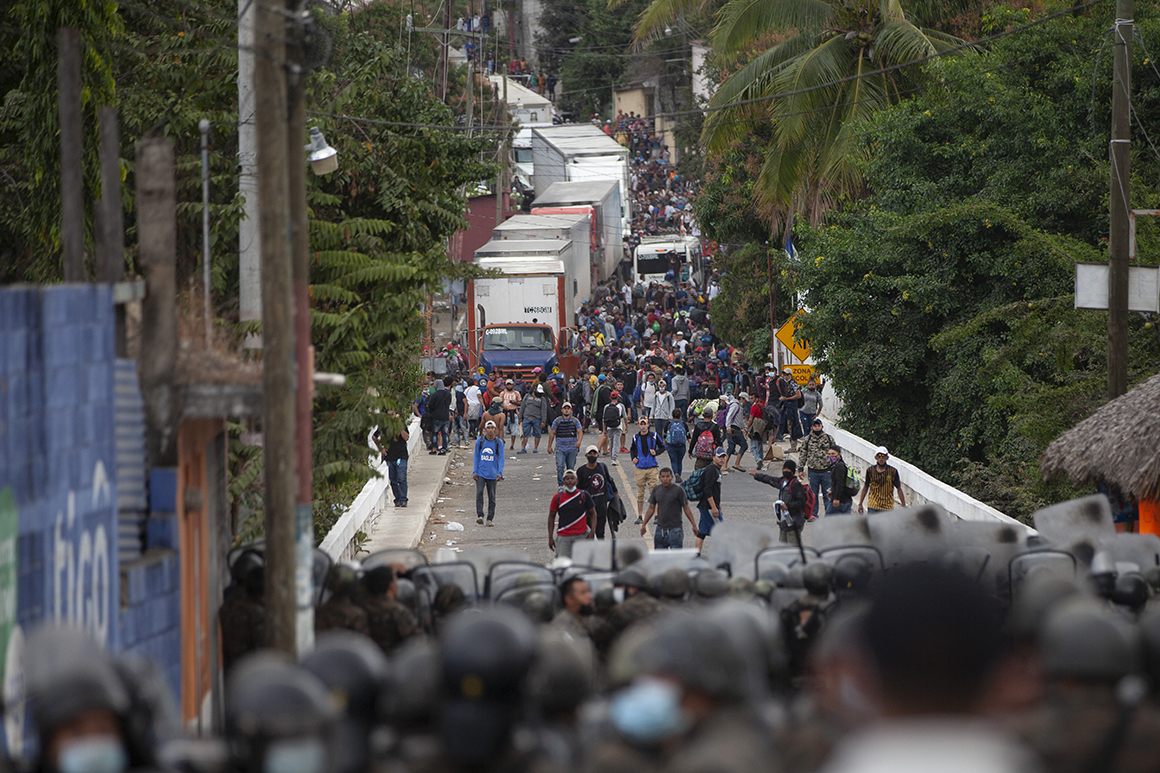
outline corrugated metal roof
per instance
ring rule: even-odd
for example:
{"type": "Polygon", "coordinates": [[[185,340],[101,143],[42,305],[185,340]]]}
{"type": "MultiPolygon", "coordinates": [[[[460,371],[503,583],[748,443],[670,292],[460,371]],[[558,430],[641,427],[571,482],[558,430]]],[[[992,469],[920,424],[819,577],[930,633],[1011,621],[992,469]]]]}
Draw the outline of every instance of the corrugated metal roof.
{"type": "Polygon", "coordinates": [[[136,360],[117,359],[115,365],[115,443],[118,514],[118,551],[121,562],[134,560],[141,556],[147,506],[144,404],[139,390],[136,360]]]}

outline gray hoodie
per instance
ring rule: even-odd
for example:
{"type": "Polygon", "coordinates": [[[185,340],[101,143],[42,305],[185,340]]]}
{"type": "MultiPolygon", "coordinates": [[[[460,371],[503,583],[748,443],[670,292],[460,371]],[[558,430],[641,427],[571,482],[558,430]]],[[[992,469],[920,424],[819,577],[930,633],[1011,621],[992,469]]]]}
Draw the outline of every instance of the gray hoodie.
{"type": "Polygon", "coordinates": [[[547,423],[549,414],[549,404],[543,395],[532,392],[523,398],[520,408],[520,420],[531,420],[540,423],[547,423]]]}
{"type": "Polygon", "coordinates": [[[687,376],[683,374],[677,374],[672,377],[672,384],[671,393],[675,401],[688,401],[690,398],[689,381],[687,376]]]}

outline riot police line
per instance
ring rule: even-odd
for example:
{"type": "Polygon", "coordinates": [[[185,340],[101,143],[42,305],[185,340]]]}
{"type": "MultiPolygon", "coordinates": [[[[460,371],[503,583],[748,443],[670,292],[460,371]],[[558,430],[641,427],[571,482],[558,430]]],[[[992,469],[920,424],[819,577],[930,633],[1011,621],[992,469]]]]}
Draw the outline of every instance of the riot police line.
{"type": "MultiPolygon", "coordinates": [[[[12,763],[63,773],[113,773],[141,769],[252,773],[358,773],[362,771],[828,771],[1142,771],[1160,768],[1160,537],[1115,532],[1106,500],[1096,495],[1036,512],[1035,532],[1009,523],[959,521],[933,505],[863,516],[827,516],[812,526],[810,547],[779,543],[775,527],[723,522],[698,554],[598,544],[544,567],[506,550],[465,551],[432,563],[416,550],[384,550],[355,565],[325,566],[320,610],[336,598],[357,608],[373,595],[404,609],[414,628],[390,643],[373,636],[374,603],[348,616],[371,631],[325,630],[301,662],[254,646],[229,661],[222,738],[182,739],[161,679],[140,663],[101,651],[79,632],[53,627],[34,633],[25,652],[27,691],[39,741],[39,758],[12,763]]],[[[229,592],[222,625],[261,625],[261,548],[252,546],[231,556],[235,585],[229,592]]]]}

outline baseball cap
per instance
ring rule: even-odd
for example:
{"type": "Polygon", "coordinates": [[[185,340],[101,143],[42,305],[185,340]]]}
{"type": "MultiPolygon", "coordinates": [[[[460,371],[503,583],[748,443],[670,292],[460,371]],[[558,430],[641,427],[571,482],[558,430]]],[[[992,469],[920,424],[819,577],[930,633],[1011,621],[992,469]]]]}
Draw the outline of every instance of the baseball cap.
{"type": "Polygon", "coordinates": [[[510,379],[506,379],[506,384],[513,384],[514,386],[514,380],[509,378],[510,379]]]}
{"type": "Polygon", "coordinates": [[[585,455],[592,454],[592,453],[599,454],[599,449],[595,444],[591,444],[585,448],[585,455]]]}
{"type": "Polygon", "coordinates": [[[822,418],[819,415],[812,420],[811,425],[815,424],[819,424],[819,425],[823,424],[822,418]]]}
{"type": "Polygon", "coordinates": [[[619,398],[620,394],[617,390],[613,390],[610,395],[611,398],[615,400],[615,399],[619,398]]]}
{"type": "Polygon", "coordinates": [[[566,469],[561,477],[565,477],[569,475],[577,476],[576,475],[576,471],[573,469],[566,469]]]}
{"type": "Polygon", "coordinates": [[[606,375],[602,373],[603,374],[599,374],[598,379],[600,381],[605,381],[606,379],[606,375]]]}
{"type": "Polygon", "coordinates": [[[787,374],[792,374],[792,369],[787,366],[788,367],[783,367],[782,372],[782,373],[787,374]]]}
{"type": "Polygon", "coordinates": [[[881,445],[876,448],[875,452],[875,456],[880,455],[884,455],[889,456],[888,449],[884,446],[881,445]]]}
{"type": "Polygon", "coordinates": [[[746,392],[741,392],[738,396],[740,400],[741,399],[745,400],[749,399],[749,394],[746,392]]]}
{"type": "Polygon", "coordinates": [[[485,428],[490,427],[496,427],[496,425],[494,421],[487,421],[484,426],[485,428]]]}
{"type": "Polygon", "coordinates": [[[717,447],[714,452],[714,457],[725,457],[728,455],[724,447],[717,447]]]}
{"type": "Polygon", "coordinates": [[[566,407],[571,408],[573,407],[571,403],[566,401],[567,402],[562,403],[561,408],[566,407]]]}

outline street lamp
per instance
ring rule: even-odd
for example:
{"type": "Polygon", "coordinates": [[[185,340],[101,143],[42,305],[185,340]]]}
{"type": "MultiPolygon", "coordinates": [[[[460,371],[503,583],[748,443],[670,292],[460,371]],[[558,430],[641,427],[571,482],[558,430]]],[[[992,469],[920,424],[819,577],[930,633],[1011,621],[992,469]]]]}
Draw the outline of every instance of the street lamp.
{"type": "Polygon", "coordinates": [[[310,127],[310,142],[304,149],[309,153],[308,157],[314,174],[319,175],[325,175],[336,171],[338,167],[337,150],[329,145],[320,131],[317,127],[310,127]]]}

